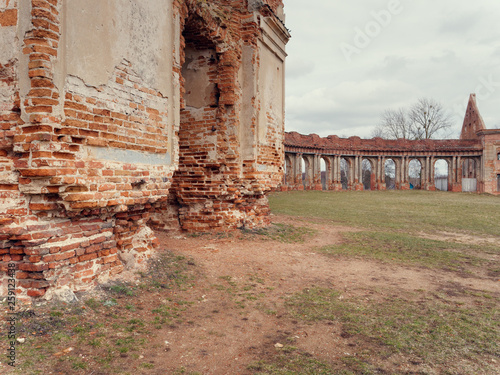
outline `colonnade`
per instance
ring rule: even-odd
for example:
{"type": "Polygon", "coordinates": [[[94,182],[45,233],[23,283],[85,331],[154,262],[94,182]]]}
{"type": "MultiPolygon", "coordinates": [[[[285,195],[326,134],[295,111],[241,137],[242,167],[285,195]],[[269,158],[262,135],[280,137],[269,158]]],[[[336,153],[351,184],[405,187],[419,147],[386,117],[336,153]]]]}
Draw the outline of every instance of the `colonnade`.
{"type": "Polygon", "coordinates": [[[387,182],[386,162],[392,160],[394,164],[394,172],[389,173],[394,175],[394,189],[405,190],[415,187],[425,190],[436,190],[436,180],[435,165],[438,160],[444,160],[447,164],[447,179],[446,190],[451,191],[461,191],[464,179],[481,181],[480,168],[482,159],[480,154],[465,152],[456,154],[442,153],[417,154],[407,153],[403,154],[375,153],[345,153],[332,154],[285,151],[285,174],[283,184],[289,190],[367,190],[387,190],[387,182]],[[410,164],[413,160],[417,160],[421,166],[417,181],[410,178],[410,164]],[[368,162],[371,170],[369,182],[363,179],[363,164],[364,160],[368,162]],[[322,172],[321,164],[323,159],[325,167],[322,172]]]}

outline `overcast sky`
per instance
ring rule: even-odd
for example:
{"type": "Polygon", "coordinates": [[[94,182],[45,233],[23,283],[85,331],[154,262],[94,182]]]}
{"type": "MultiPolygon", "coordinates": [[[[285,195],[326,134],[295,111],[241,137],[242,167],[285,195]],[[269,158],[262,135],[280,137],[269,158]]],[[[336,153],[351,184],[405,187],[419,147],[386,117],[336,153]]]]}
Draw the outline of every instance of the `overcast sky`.
{"type": "Polygon", "coordinates": [[[407,107],[422,97],[432,98],[440,102],[454,118],[453,136],[458,138],[469,94],[475,92],[480,111],[488,128],[500,128],[500,0],[349,0],[285,0],[286,24],[293,36],[287,46],[286,78],[286,130],[308,134],[370,137],[384,109],[407,107]]]}

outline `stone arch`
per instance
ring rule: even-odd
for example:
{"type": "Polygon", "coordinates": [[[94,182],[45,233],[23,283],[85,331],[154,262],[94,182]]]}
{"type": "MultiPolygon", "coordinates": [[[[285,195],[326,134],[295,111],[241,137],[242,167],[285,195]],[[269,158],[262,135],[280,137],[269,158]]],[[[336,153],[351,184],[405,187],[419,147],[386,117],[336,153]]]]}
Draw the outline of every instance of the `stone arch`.
{"type": "Polygon", "coordinates": [[[434,182],[436,190],[448,191],[449,187],[449,178],[450,172],[449,174],[450,162],[445,159],[437,159],[434,163],[434,182]]]}
{"type": "Polygon", "coordinates": [[[302,175],[302,181],[304,189],[307,190],[311,189],[313,185],[314,171],[313,169],[314,165],[313,156],[309,155],[302,155],[302,169],[301,167],[302,175]]]}
{"type": "Polygon", "coordinates": [[[414,158],[409,161],[408,166],[408,180],[410,184],[410,188],[418,190],[422,188],[422,169],[423,171],[422,163],[419,159],[415,158],[414,158]]]}
{"type": "Polygon", "coordinates": [[[340,163],[340,172],[341,178],[342,190],[349,190],[351,187],[352,164],[352,163],[351,159],[341,158],[340,163]]]}
{"type": "Polygon", "coordinates": [[[391,158],[385,160],[384,167],[385,172],[384,175],[384,181],[386,185],[386,189],[389,190],[395,190],[396,188],[396,165],[395,161],[391,158]]]}
{"type": "Polygon", "coordinates": [[[362,166],[361,171],[362,169],[361,181],[364,190],[373,190],[374,186],[374,176],[375,178],[374,169],[374,165],[373,161],[369,158],[363,158],[362,161],[362,166]]]}

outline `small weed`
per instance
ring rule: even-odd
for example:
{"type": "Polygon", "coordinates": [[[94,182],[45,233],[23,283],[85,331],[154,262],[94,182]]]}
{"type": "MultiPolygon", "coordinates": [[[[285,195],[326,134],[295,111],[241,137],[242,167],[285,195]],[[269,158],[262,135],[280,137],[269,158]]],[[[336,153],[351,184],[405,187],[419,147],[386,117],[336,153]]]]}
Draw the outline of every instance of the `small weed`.
{"type": "Polygon", "coordinates": [[[94,347],[100,347],[102,345],[101,340],[97,339],[93,339],[89,342],[89,346],[90,345],[94,347]]]}
{"type": "Polygon", "coordinates": [[[110,307],[118,305],[118,301],[117,303],[116,299],[112,298],[113,299],[105,300],[102,304],[104,305],[102,306],[110,307]]]}
{"type": "Polygon", "coordinates": [[[207,333],[210,335],[212,335],[218,337],[223,337],[226,335],[223,333],[212,330],[211,330],[207,333]]]}
{"type": "Polygon", "coordinates": [[[131,287],[125,283],[117,282],[116,283],[102,286],[103,289],[107,292],[115,295],[122,296],[134,296],[135,294],[131,287]]]}
{"type": "Polygon", "coordinates": [[[85,305],[94,310],[98,310],[100,307],[100,303],[93,298],[91,298],[85,301],[85,305]]]}
{"type": "Polygon", "coordinates": [[[89,331],[89,328],[84,325],[80,326],[77,326],[73,328],[73,332],[78,333],[76,334],[81,334],[85,333],[89,331]]]}
{"type": "Polygon", "coordinates": [[[181,367],[175,370],[173,374],[174,375],[201,375],[201,373],[197,372],[193,372],[189,371],[183,366],[181,366],[181,367]]]}
{"type": "Polygon", "coordinates": [[[70,360],[72,360],[71,367],[75,370],[83,370],[87,369],[87,364],[79,359],[74,357],[70,357],[70,360]]]}
{"type": "Polygon", "coordinates": [[[132,319],[127,322],[130,325],[125,329],[130,332],[131,332],[140,328],[144,327],[144,323],[142,320],[138,319],[132,319]]]}
{"type": "Polygon", "coordinates": [[[249,278],[249,279],[251,282],[255,282],[260,284],[264,284],[265,283],[264,279],[261,278],[256,275],[251,275],[249,278]]]}
{"type": "Polygon", "coordinates": [[[331,367],[325,363],[297,350],[283,351],[284,347],[278,355],[267,361],[260,361],[250,364],[247,368],[256,374],[269,375],[300,375],[304,374],[313,375],[330,375],[335,373],[331,367]]]}

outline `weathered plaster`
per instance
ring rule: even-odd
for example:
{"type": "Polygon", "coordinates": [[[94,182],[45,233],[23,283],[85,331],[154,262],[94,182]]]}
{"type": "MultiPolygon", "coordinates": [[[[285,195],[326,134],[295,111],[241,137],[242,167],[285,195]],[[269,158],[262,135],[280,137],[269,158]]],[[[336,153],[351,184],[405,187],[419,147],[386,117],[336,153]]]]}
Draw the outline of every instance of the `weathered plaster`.
{"type": "Polygon", "coordinates": [[[65,58],[66,74],[78,76],[90,85],[97,86],[106,83],[114,68],[124,58],[131,62],[139,74],[150,87],[157,89],[166,95],[170,94],[172,82],[171,77],[173,60],[172,21],[173,17],[171,1],[167,0],[154,0],[137,2],[132,0],[66,0],[64,12],[65,58]]]}

